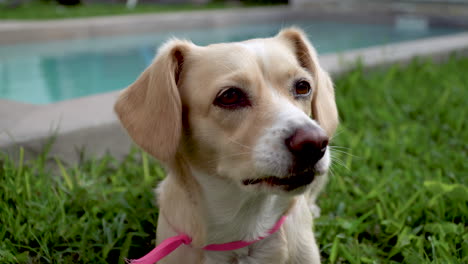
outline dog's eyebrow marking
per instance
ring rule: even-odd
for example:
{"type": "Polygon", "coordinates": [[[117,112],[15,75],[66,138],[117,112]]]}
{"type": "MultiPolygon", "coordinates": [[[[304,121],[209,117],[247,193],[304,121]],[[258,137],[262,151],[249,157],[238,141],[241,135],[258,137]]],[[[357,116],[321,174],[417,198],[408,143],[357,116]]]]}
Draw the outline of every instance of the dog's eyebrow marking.
{"type": "Polygon", "coordinates": [[[239,43],[241,46],[245,48],[251,52],[256,55],[256,60],[258,64],[262,70],[262,72],[265,72],[265,65],[267,65],[269,56],[268,57],[264,42],[258,41],[250,41],[248,42],[243,42],[239,43]]]}
{"type": "Polygon", "coordinates": [[[264,44],[263,42],[255,41],[251,41],[249,42],[244,42],[238,43],[242,46],[246,48],[255,54],[259,56],[264,57],[265,53],[265,49],[264,44]]]}
{"type": "MultiPolygon", "coordinates": [[[[238,88],[245,88],[245,86],[248,86],[252,81],[247,77],[243,71],[235,71],[225,77],[229,82],[234,82],[232,85],[235,86],[240,85],[238,86],[242,86],[238,88]]],[[[230,85],[224,85],[227,86],[231,86],[231,83],[230,85]]]]}

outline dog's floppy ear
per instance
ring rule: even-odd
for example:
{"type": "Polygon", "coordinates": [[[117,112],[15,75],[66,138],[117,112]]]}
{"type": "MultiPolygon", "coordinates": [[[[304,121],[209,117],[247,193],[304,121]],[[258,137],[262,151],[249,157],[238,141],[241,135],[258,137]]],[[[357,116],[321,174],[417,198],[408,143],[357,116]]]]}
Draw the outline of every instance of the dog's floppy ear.
{"type": "Polygon", "coordinates": [[[315,78],[314,96],[312,102],[312,107],[313,117],[326,132],[329,137],[332,137],[338,125],[338,114],[335,101],[334,90],[333,84],[327,72],[324,71],[319,65],[317,53],[307,39],[306,35],[301,30],[294,28],[290,28],[281,31],[278,35],[278,37],[285,39],[293,49],[298,60],[301,66],[309,71],[315,78]]]}
{"type": "Polygon", "coordinates": [[[168,161],[173,158],[179,144],[182,128],[182,107],[177,84],[179,80],[183,65],[184,59],[190,49],[190,43],[179,40],[171,40],[160,48],[158,54],[150,66],[140,75],[138,79],[121,93],[114,107],[114,109],[123,125],[136,144],[149,153],[161,161],[168,161]]]}

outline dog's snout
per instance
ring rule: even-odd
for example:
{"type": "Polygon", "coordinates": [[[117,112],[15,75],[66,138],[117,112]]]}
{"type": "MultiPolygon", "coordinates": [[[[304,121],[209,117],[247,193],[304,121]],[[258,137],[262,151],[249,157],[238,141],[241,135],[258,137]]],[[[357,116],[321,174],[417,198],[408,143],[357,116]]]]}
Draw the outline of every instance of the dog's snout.
{"type": "Polygon", "coordinates": [[[295,157],[297,163],[304,163],[309,165],[313,165],[316,163],[324,156],[326,149],[329,140],[325,132],[320,129],[316,128],[300,128],[295,131],[291,137],[287,138],[285,143],[290,151],[295,157]]]}

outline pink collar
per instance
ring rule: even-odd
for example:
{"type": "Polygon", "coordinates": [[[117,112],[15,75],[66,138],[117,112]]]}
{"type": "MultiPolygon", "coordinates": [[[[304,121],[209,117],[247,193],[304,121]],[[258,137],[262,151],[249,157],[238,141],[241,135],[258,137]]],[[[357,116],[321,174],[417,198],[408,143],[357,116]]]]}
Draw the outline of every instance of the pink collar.
{"type": "MultiPolygon", "coordinates": [[[[134,264],[153,264],[160,260],[168,255],[176,249],[183,244],[189,245],[192,240],[188,235],[184,234],[180,234],[180,235],[169,238],[165,240],[153,250],[143,257],[139,259],[133,260],[127,260],[127,263],[134,264]]],[[[255,240],[251,241],[237,241],[221,244],[211,244],[203,247],[204,250],[213,251],[227,251],[239,249],[248,246],[269,236],[278,231],[286,219],[287,215],[283,215],[276,223],[273,228],[269,230],[267,236],[260,237],[255,240]]]]}

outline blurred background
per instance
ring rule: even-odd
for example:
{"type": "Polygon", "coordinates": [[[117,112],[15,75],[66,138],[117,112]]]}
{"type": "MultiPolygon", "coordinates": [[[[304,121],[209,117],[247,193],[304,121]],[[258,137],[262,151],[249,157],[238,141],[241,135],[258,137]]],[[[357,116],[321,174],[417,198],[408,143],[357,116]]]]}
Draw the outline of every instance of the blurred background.
{"type": "Polygon", "coordinates": [[[318,199],[322,214],[315,222],[314,229],[323,263],[468,263],[468,128],[468,0],[151,0],[0,0],[0,263],[126,263],[124,258],[139,258],[154,248],[158,213],[153,190],[165,174],[159,163],[134,146],[113,112],[113,105],[120,90],[131,84],[152,61],[159,46],[170,37],[186,38],[199,45],[274,36],[282,28],[293,25],[303,28],[318,52],[320,64],[333,76],[341,124],[331,143],[332,162],[329,184],[318,199]]]}

